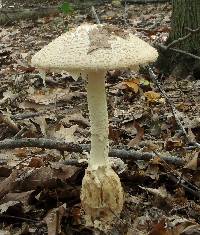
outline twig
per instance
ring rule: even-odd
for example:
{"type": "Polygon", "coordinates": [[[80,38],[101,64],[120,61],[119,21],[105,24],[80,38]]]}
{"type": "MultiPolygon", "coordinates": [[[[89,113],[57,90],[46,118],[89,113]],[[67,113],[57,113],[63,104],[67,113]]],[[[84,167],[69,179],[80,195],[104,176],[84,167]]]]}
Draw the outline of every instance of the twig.
{"type": "Polygon", "coordinates": [[[166,46],[165,46],[161,44],[157,44],[157,46],[164,50],[169,50],[179,53],[192,57],[192,58],[200,60],[200,57],[193,54],[180,49],[172,48],[172,46],[173,46],[179,43],[179,42],[183,42],[184,41],[190,37],[193,36],[191,35],[200,31],[200,27],[199,27],[195,29],[186,28],[184,28],[190,32],[188,34],[173,41],[169,44],[166,46]]]}
{"type": "Polygon", "coordinates": [[[100,21],[95,9],[93,5],[91,8],[91,10],[93,15],[95,19],[97,24],[100,24],[100,21]]]}
{"type": "Polygon", "coordinates": [[[127,3],[128,2],[124,1],[124,15],[123,16],[125,25],[128,25],[127,20],[127,3]]]}
{"type": "Polygon", "coordinates": [[[176,107],[174,105],[165,92],[160,85],[157,79],[157,77],[154,73],[150,66],[147,66],[147,67],[149,71],[150,77],[156,85],[160,91],[162,95],[163,95],[170,107],[173,115],[179,127],[183,133],[188,142],[193,144],[198,148],[200,148],[200,144],[196,142],[191,142],[189,137],[186,131],[181,122],[176,113],[177,113],[176,107]]]}
{"type": "Polygon", "coordinates": [[[183,179],[181,180],[176,177],[177,176],[172,175],[168,175],[169,179],[173,181],[173,182],[182,186],[185,190],[186,191],[187,191],[196,197],[200,198],[200,192],[198,188],[194,185],[193,186],[190,182],[188,186],[188,182],[183,179]]]}
{"type": "MultiPolygon", "coordinates": [[[[85,151],[90,151],[90,145],[84,144],[79,144],[69,143],[52,139],[38,138],[24,138],[20,139],[8,139],[1,141],[0,142],[0,149],[10,149],[26,147],[34,147],[50,149],[56,149],[62,151],[74,152],[78,153],[82,153],[85,151]]],[[[152,153],[144,152],[144,153],[137,151],[132,150],[128,151],[127,150],[111,149],[109,153],[110,158],[111,157],[115,157],[120,158],[124,160],[130,160],[134,161],[139,160],[144,160],[148,161],[157,156],[156,154],[152,153]]],[[[169,163],[181,166],[185,163],[183,159],[173,156],[162,156],[161,159],[169,163]]]]}
{"type": "Polygon", "coordinates": [[[17,139],[22,137],[22,135],[29,129],[25,126],[20,130],[19,131],[19,132],[15,134],[14,138],[17,139]]]}
{"type": "Polygon", "coordinates": [[[189,31],[189,33],[188,34],[182,37],[178,38],[178,39],[173,41],[169,44],[167,45],[167,49],[168,49],[177,44],[180,42],[181,42],[189,38],[189,36],[190,38],[192,34],[199,32],[200,28],[199,26],[198,28],[193,30],[189,28],[187,28],[185,29],[189,31]]]}
{"type": "Polygon", "coordinates": [[[24,113],[15,115],[11,115],[10,118],[16,121],[17,120],[29,119],[30,118],[41,116],[47,113],[45,112],[37,112],[35,113],[24,113]]]}
{"type": "Polygon", "coordinates": [[[189,192],[196,197],[200,198],[200,191],[199,187],[189,182],[189,180],[185,177],[184,177],[182,173],[179,172],[164,161],[162,165],[165,170],[166,173],[169,179],[170,179],[177,184],[182,186],[185,190],[189,192]]]}
{"type": "Polygon", "coordinates": [[[11,217],[11,219],[15,219],[27,222],[34,223],[41,223],[39,224],[43,223],[43,222],[39,220],[35,220],[23,217],[9,215],[3,214],[2,215],[1,213],[0,218],[10,219],[11,217]]]}
{"type": "Polygon", "coordinates": [[[164,50],[169,50],[179,53],[189,56],[195,59],[200,60],[200,57],[193,54],[180,49],[170,48],[168,48],[168,47],[161,44],[157,44],[155,45],[164,50]]]}

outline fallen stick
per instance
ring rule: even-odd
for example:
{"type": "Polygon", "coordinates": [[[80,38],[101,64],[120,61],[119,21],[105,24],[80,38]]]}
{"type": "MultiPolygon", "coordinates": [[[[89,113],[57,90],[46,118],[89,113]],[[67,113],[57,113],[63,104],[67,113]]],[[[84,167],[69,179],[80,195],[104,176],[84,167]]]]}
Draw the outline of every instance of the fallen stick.
{"type": "Polygon", "coordinates": [[[165,46],[161,44],[156,44],[157,47],[165,51],[169,50],[182,54],[189,56],[192,58],[199,60],[200,60],[200,57],[196,55],[190,53],[180,49],[173,48],[166,46],[165,46]]]}
{"type": "Polygon", "coordinates": [[[171,100],[167,95],[160,85],[160,84],[157,79],[157,77],[154,73],[150,66],[147,66],[147,69],[148,67],[150,77],[152,80],[156,85],[160,91],[164,98],[165,98],[171,109],[171,111],[175,119],[177,124],[184,135],[188,143],[192,143],[192,144],[197,147],[195,148],[200,148],[200,143],[194,142],[191,141],[190,138],[181,122],[177,114],[177,111],[175,106],[171,100]]]}
{"type": "MultiPolygon", "coordinates": [[[[67,142],[50,139],[40,138],[24,138],[20,139],[6,139],[2,141],[0,141],[0,149],[12,149],[26,147],[35,147],[47,149],[56,149],[62,151],[74,152],[78,153],[82,153],[85,151],[89,152],[90,150],[90,145],[85,144],[81,144],[67,143],[67,142]]],[[[131,150],[127,151],[127,150],[112,149],[108,152],[110,157],[115,157],[120,158],[124,160],[130,160],[134,161],[139,160],[144,160],[148,161],[157,156],[155,153],[142,152],[131,150]]],[[[174,156],[163,156],[159,158],[167,162],[167,163],[174,164],[179,166],[183,166],[186,162],[184,160],[178,157],[174,156]]]]}
{"type": "MultiPolygon", "coordinates": [[[[9,24],[11,24],[16,21],[28,19],[37,19],[41,17],[45,17],[51,15],[55,15],[59,14],[59,6],[51,6],[47,7],[43,7],[27,8],[13,8],[15,9],[9,8],[1,8],[0,11],[0,25],[9,24]]],[[[96,6],[100,5],[101,4],[97,2],[94,4],[94,2],[81,2],[79,3],[74,3],[70,4],[74,10],[82,9],[86,9],[94,5],[96,6]]]]}
{"type": "Polygon", "coordinates": [[[170,2],[170,0],[122,0],[122,4],[126,3],[133,4],[137,3],[138,4],[153,3],[163,3],[170,2]]]}
{"type": "Polygon", "coordinates": [[[51,7],[43,8],[37,7],[39,8],[27,9],[16,9],[4,8],[0,10],[0,25],[4,25],[5,24],[10,23],[10,24],[16,21],[26,19],[36,19],[40,17],[44,17],[49,15],[58,13],[58,11],[57,7],[51,7]]]}

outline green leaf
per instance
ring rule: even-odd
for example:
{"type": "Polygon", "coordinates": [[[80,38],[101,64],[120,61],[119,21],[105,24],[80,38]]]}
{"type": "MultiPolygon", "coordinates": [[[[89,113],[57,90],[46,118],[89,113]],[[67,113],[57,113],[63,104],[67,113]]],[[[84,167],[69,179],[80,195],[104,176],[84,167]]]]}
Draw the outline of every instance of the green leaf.
{"type": "Polygon", "coordinates": [[[69,3],[67,2],[63,2],[59,7],[59,9],[62,13],[67,14],[71,13],[73,10],[73,9],[69,3]]]}
{"type": "Polygon", "coordinates": [[[141,80],[140,78],[140,84],[145,86],[149,86],[150,84],[151,83],[147,80],[142,78],[141,80]]]}

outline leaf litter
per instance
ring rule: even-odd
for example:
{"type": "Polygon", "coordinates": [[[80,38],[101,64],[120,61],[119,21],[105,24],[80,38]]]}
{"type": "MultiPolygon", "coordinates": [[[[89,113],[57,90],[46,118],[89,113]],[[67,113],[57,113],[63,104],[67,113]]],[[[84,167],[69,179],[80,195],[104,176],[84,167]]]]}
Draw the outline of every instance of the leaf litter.
{"type": "MultiPolygon", "coordinates": [[[[200,207],[198,203],[200,198],[199,157],[199,152],[188,145],[180,131],[170,109],[161,93],[148,75],[126,71],[110,71],[107,75],[107,86],[109,113],[110,122],[109,133],[111,148],[139,150],[141,152],[153,152],[156,157],[150,161],[126,159],[112,159],[113,166],[120,175],[125,192],[125,204],[123,212],[111,229],[110,234],[141,235],[179,235],[200,234],[200,207]],[[186,164],[182,167],[164,162],[162,156],[176,156],[182,158],[186,164]]],[[[30,66],[30,58],[37,51],[69,28],[73,28],[83,22],[94,22],[88,10],[81,9],[75,11],[70,15],[64,17],[64,25],[62,15],[46,17],[34,21],[30,20],[20,22],[11,26],[3,26],[0,30],[1,47],[0,52],[0,76],[1,80],[0,95],[0,118],[0,139],[30,137],[46,137],[74,142],[81,144],[88,144],[90,139],[89,123],[86,96],[85,82],[80,79],[75,81],[67,74],[47,73],[45,78],[36,70],[30,66]]],[[[80,194],[81,182],[84,172],[84,166],[64,165],[65,160],[87,160],[87,151],[82,154],[63,152],[56,150],[35,148],[0,150],[0,234],[93,234],[93,229],[84,227],[80,202],[80,194]]],[[[109,4],[104,4],[98,7],[97,12],[101,20],[112,27],[117,26],[128,28],[138,36],[151,43],[155,41],[163,43],[167,38],[170,28],[171,5],[167,4],[128,5],[125,13],[123,6],[113,6],[109,4]]],[[[186,79],[179,80],[175,77],[163,77],[160,82],[167,95],[172,101],[178,110],[177,114],[192,141],[200,141],[199,102],[199,93],[200,85],[198,80],[186,79]]],[[[95,42],[91,46],[92,50],[96,49],[95,42]]]]}

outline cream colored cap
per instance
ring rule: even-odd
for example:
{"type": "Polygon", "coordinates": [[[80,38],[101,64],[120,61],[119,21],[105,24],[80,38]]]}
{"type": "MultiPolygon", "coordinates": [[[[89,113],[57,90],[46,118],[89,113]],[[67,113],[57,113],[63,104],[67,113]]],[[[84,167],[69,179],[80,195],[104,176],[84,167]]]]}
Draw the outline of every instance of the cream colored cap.
{"type": "Polygon", "coordinates": [[[130,68],[135,69],[141,64],[146,64],[155,61],[159,55],[155,49],[147,43],[132,34],[115,27],[106,25],[97,25],[83,24],[76,29],[65,33],[60,36],[43,48],[32,57],[32,65],[41,69],[48,71],[66,71],[74,73],[102,70],[130,68]]]}

